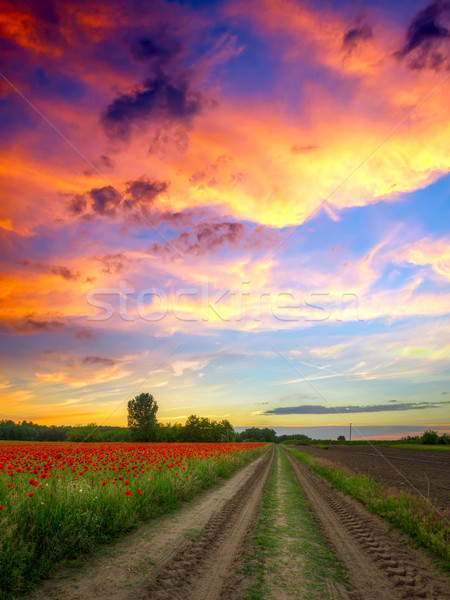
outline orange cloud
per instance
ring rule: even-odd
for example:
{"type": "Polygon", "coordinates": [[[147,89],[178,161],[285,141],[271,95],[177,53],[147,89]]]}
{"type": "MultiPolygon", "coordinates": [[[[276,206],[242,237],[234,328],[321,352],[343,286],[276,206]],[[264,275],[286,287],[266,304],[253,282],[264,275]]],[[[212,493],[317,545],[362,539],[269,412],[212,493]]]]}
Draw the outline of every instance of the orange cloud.
{"type": "Polygon", "coordinates": [[[29,13],[14,7],[8,2],[4,1],[0,3],[0,31],[2,36],[13,41],[20,46],[34,51],[40,53],[47,53],[57,56],[61,54],[61,50],[47,40],[40,26],[42,25],[36,17],[29,13]]]}
{"type": "MultiPolygon", "coordinates": [[[[449,170],[447,102],[446,84],[429,96],[441,79],[433,70],[412,71],[392,54],[402,44],[403,32],[392,24],[377,23],[349,49],[343,42],[353,26],[340,13],[316,11],[289,0],[233,3],[226,9],[229,17],[244,19],[260,29],[274,47],[283,36],[279,81],[281,99],[275,105],[271,100],[249,99],[243,102],[225,98],[218,89],[203,90],[209,100],[187,129],[181,124],[167,124],[163,137],[152,149],[152,161],[148,159],[149,140],[161,138],[161,124],[147,124],[125,145],[107,140],[99,124],[100,110],[84,108],[77,118],[83,127],[73,125],[73,105],[59,101],[40,101],[39,107],[89,161],[94,161],[110,146],[116,166],[112,169],[101,168],[107,175],[107,183],[64,140],[53,133],[54,150],[42,160],[34,149],[37,138],[50,128],[42,121],[36,134],[28,132],[20,147],[8,148],[9,158],[3,157],[4,196],[2,221],[7,229],[29,232],[41,222],[56,228],[72,219],[63,198],[112,183],[121,192],[125,182],[143,175],[170,182],[167,198],[158,200],[176,210],[197,206],[219,205],[235,217],[277,227],[301,224],[328,199],[324,207],[336,219],[340,210],[386,200],[398,200],[401,194],[424,187],[449,170]],[[298,59],[303,52],[320,69],[332,69],[341,80],[342,95],[336,95],[330,90],[325,71],[313,81],[299,70],[298,59]],[[297,106],[283,97],[282,88],[292,86],[293,79],[302,82],[302,97],[297,106]],[[37,193],[47,200],[39,212],[33,210],[37,193]],[[408,114],[419,104],[419,108],[407,119],[408,114]]],[[[95,70],[96,91],[108,104],[112,82],[108,68],[95,70]]],[[[89,23],[99,19],[99,31],[110,26],[109,16],[86,10],[79,18],[89,23]]],[[[118,73],[115,84],[127,92],[136,81],[122,79],[118,73]]]]}
{"type": "Polygon", "coordinates": [[[98,370],[90,374],[82,374],[76,375],[72,373],[54,372],[56,373],[36,373],[35,376],[39,383],[64,383],[74,388],[80,388],[101,383],[106,383],[126,377],[132,373],[132,371],[123,370],[114,365],[113,367],[104,369],[98,370]]]}

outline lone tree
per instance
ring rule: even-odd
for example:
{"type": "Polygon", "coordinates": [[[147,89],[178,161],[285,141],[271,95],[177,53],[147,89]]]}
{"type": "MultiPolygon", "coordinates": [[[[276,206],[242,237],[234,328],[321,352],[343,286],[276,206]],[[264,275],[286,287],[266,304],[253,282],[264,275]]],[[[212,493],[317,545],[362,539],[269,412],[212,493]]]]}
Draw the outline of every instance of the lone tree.
{"type": "Polygon", "coordinates": [[[152,395],[148,393],[141,393],[132,400],[128,401],[128,427],[131,429],[133,437],[136,441],[150,442],[156,440],[157,430],[157,423],[156,414],[158,410],[158,406],[152,395]]]}

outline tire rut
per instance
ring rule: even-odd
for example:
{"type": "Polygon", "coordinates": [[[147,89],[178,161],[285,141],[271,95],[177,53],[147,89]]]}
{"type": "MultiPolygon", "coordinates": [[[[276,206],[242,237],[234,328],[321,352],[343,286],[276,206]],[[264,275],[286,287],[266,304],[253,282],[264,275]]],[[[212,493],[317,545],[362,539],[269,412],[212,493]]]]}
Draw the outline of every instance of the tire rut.
{"type": "Polygon", "coordinates": [[[270,453],[238,490],[233,497],[226,502],[221,511],[211,517],[198,537],[180,549],[169,562],[159,567],[152,580],[139,594],[134,593],[128,598],[135,600],[214,600],[226,597],[226,580],[240,556],[240,551],[257,515],[260,501],[274,458],[274,449],[270,453]]]}
{"type": "Polygon", "coordinates": [[[356,600],[378,600],[385,598],[391,600],[450,600],[450,592],[447,582],[436,574],[426,559],[388,534],[386,523],[368,512],[357,502],[343,495],[288,452],[283,449],[298,480],[320,520],[327,536],[348,572],[352,589],[350,595],[356,600]]]}

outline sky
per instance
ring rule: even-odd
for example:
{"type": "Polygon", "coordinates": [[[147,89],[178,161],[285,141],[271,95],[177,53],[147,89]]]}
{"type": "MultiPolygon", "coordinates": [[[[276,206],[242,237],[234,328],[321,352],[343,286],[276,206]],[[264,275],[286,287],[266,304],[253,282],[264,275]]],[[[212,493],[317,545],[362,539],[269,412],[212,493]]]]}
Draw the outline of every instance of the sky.
{"type": "Polygon", "coordinates": [[[142,391],[155,395],[160,422],[182,422],[190,413],[229,421],[237,427],[313,428],[358,426],[382,435],[435,429],[450,432],[450,110],[450,7],[448,2],[255,0],[185,1],[1,1],[0,5],[0,417],[49,424],[126,424],[127,401],[142,391]]]}

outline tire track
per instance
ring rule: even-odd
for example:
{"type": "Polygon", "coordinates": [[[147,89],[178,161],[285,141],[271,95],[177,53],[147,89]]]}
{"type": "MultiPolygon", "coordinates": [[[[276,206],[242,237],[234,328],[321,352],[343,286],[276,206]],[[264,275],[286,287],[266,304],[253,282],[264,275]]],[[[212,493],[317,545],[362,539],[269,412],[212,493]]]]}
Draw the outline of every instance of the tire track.
{"type": "Polygon", "coordinates": [[[230,500],[226,502],[221,511],[211,517],[198,537],[179,550],[168,563],[159,566],[152,579],[139,594],[134,593],[128,598],[136,600],[216,600],[226,595],[226,580],[240,556],[243,545],[257,515],[261,498],[274,458],[274,448],[258,466],[230,500]]]}
{"type": "Polygon", "coordinates": [[[288,452],[283,449],[298,480],[320,520],[327,536],[341,559],[348,572],[352,588],[351,597],[360,600],[378,600],[385,598],[391,600],[450,600],[450,592],[447,582],[434,572],[429,563],[416,552],[401,543],[388,533],[388,526],[380,519],[370,514],[357,502],[343,495],[288,452]]]}

